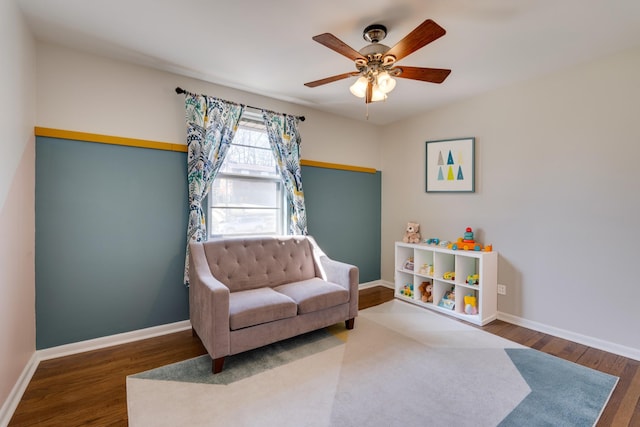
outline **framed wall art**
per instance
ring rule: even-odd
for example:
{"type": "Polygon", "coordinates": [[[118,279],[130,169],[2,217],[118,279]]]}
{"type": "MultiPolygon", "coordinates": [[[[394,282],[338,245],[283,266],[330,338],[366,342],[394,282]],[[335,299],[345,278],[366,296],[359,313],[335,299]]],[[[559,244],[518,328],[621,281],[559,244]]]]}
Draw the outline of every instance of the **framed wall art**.
{"type": "Polygon", "coordinates": [[[432,141],[426,141],[426,192],[475,192],[475,162],[474,153],[475,137],[432,141]]]}

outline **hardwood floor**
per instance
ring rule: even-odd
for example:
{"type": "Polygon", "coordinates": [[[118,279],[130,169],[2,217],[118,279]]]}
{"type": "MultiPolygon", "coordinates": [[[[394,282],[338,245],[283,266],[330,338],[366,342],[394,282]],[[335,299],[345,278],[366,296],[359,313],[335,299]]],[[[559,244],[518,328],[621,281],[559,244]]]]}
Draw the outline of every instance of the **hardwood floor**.
{"type": "MultiPolygon", "coordinates": [[[[131,343],[41,362],[14,414],[9,426],[127,426],[126,376],[201,355],[206,353],[198,338],[192,337],[191,330],[131,343]]],[[[640,426],[640,362],[500,321],[494,321],[481,329],[527,346],[594,369],[621,377],[597,426],[640,426]]],[[[360,309],[364,309],[393,299],[393,290],[380,286],[360,290],[360,309]]]]}

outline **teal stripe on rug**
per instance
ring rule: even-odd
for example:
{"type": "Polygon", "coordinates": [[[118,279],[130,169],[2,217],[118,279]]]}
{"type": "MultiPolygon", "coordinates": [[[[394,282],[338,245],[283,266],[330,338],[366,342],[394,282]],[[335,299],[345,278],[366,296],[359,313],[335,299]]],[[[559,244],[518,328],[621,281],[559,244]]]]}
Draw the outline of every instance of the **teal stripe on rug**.
{"type": "Polygon", "coordinates": [[[570,426],[574,427],[593,426],[598,419],[601,411],[608,400],[619,378],[543,353],[533,349],[518,349],[508,348],[504,349],[531,389],[531,393],[498,425],[503,427],[532,425],[530,421],[536,419],[535,426],[570,426]]]}
{"type": "Polygon", "coordinates": [[[253,350],[226,357],[224,370],[220,373],[215,375],[211,373],[212,362],[209,354],[133,375],[133,378],[207,384],[222,384],[227,385],[314,354],[318,353],[345,343],[325,328],[282,341],[253,350]]]}

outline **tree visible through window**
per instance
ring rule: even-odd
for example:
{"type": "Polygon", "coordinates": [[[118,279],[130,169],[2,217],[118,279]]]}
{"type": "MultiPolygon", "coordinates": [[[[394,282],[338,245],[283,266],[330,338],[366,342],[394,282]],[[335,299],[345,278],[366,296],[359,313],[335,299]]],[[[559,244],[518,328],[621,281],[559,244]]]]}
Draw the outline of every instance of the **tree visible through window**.
{"type": "Polygon", "coordinates": [[[212,185],[208,200],[209,204],[209,218],[208,222],[209,236],[250,235],[270,235],[283,234],[286,229],[286,207],[284,189],[276,168],[276,164],[261,117],[245,112],[242,117],[236,134],[222,166],[212,185]]]}

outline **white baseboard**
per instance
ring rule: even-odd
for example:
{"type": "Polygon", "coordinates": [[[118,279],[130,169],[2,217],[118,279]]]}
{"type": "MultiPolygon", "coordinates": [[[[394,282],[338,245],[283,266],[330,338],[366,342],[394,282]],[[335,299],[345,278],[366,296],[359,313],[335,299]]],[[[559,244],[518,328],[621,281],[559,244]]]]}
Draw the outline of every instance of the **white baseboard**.
{"type": "Polygon", "coordinates": [[[382,286],[394,289],[394,287],[392,283],[382,280],[377,280],[373,281],[359,284],[359,289],[365,289],[377,286],[382,286]]]}
{"type": "Polygon", "coordinates": [[[118,345],[171,333],[179,332],[191,328],[190,320],[177,322],[143,329],[84,341],[49,348],[37,351],[39,360],[46,360],[80,353],[118,345]]]}
{"type": "Polygon", "coordinates": [[[591,347],[635,360],[640,361],[640,349],[633,348],[606,341],[596,338],[569,331],[526,319],[506,313],[498,312],[498,319],[510,323],[571,341],[591,347]]]}
{"type": "Polygon", "coordinates": [[[25,391],[38,366],[39,362],[36,351],[25,366],[22,372],[7,398],[0,409],[0,427],[7,427],[25,391]]]}
{"type": "Polygon", "coordinates": [[[85,352],[155,337],[162,335],[183,331],[192,328],[189,320],[177,322],[119,334],[78,342],[35,351],[10,393],[7,399],[0,409],[0,427],[6,427],[11,419],[32,377],[41,361],[85,352]]]}

